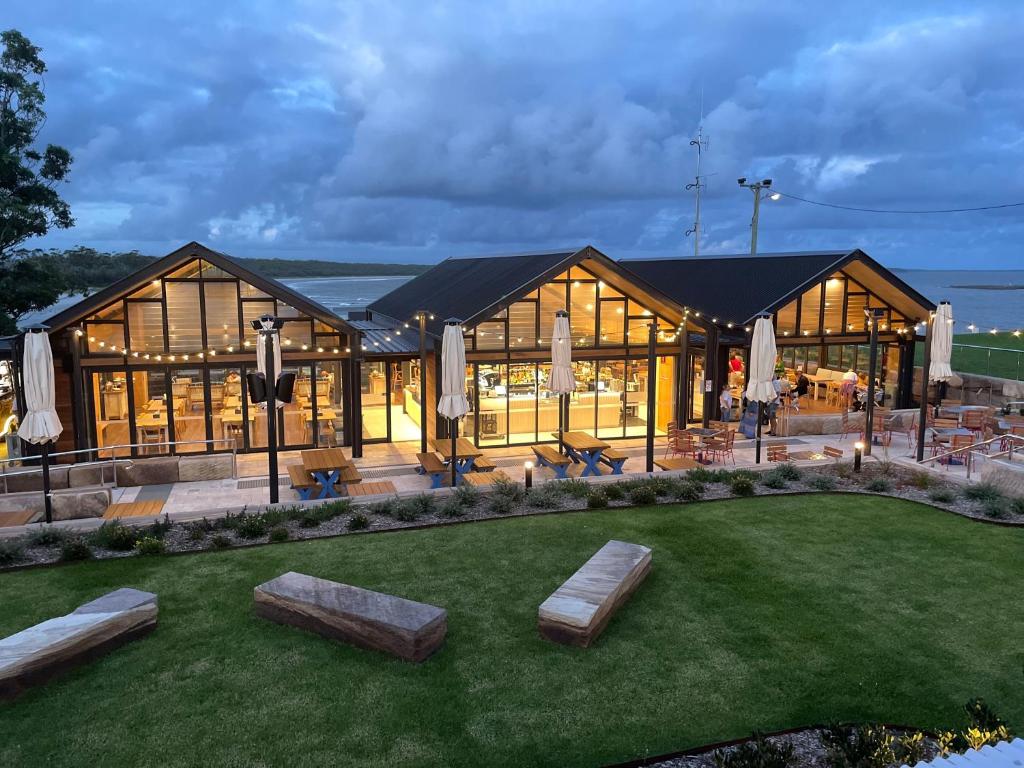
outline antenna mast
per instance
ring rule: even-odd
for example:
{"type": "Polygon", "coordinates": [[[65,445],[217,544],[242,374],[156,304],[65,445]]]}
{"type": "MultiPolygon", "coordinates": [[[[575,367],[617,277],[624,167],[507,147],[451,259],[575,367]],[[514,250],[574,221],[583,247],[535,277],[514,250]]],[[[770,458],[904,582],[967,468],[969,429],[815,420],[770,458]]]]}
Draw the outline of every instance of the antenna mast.
{"type": "Polygon", "coordinates": [[[702,191],[706,186],[706,181],[702,173],[702,153],[708,146],[708,140],[703,135],[703,90],[701,90],[701,117],[696,138],[690,141],[690,146],[696,146],[697,160],[695,182],[686,185],[685,190],[695,190],[695,218],[693,227],[685,232],[687,236],[694,235],[694,256],[698,258],[700,251],[701,223],[701,197],[702,191]]]}

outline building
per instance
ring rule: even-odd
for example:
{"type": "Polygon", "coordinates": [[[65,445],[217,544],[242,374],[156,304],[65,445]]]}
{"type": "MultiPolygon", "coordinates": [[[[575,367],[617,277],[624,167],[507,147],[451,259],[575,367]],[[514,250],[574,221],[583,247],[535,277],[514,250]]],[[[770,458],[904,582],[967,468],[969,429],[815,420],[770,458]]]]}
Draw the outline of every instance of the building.
{"type": "Polygon", "coordinates": [[[866,371],[869,337],[866,309],[879,309],[880,378],[888,403],[909,405],[916,327],[935,306],[861,251],[690,259],[613,260],[593,247],[516,255],[449,259],[346,318],[198,243],[192,243],[48,319],[57,372],[58,412],[66,427],[57,450],[94,449],[101,455],[153,455],[266,449],[266,424],[246,395],[246,374],[255,368],[255,335],[249,321],[269,312],[283,318],[282,367],[296,376],[295,397],[279,414],[278,435],[281,449],[344,444],[358,457],[364,444],[445,436],[446,423],[435,418],[443,321],[457,317],[464,329],[467,352],[466,381],[472,407],[461,430],[483,448],[553,441],[558,422],[557,400],[547,388],[555,311],[566,309],[570,316],[577,390],[568,400],[568,427],[612,439],[664,433],[671,421],[716,418],[720,385],[741,383],[730,366],[747,359],[753,320],[767,312],[775,321],[783,368],[814,374],[817,368],[866,371]]]}

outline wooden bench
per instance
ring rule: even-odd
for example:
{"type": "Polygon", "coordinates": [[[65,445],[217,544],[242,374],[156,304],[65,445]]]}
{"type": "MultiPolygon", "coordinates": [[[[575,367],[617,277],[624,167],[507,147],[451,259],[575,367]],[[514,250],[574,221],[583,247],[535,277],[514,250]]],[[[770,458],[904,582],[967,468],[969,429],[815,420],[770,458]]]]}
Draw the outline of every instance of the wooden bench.
{"type": "Polygon", "coordinates": [[[555,473],[556,478],[566,480],[568,469],[572,462],[569,457],[561,454],[554,447],[547,445],[533,445],[532,449],[539,465],[552,469],[555,473]]]}
{"type": "Polygon", "coordinates": [[[612,475],[618,474],[622,474],[623,466],[628,457],[625,453],[614,448],[607,448],[602,451],[598,460],[612,468],[612,475]]]}
{"type": "Polygon", "coordinates": [[[769,445],[767,448],[767,458],[768,462],[784,462],[789,460],[788,450],[785,445],[769,445]]]}
{"type": "Polygon", "coordinates": [[[363,482],[347,487],[347,495],[350,497],[357,497],[377,495],[395,495],[396,489],[393,483],[389,481],[372,481],[370,482],[363,482]]]}
{"type": "Polygon", "coordinates": [[[0,701],[13,699],[30,686],[41,684],[61,673],[108,652],[155,629],[158,615],[157,595],[129,588],[121,588],[77,608],[73,613],[45,621],[0,641],[0,701]]]}
{"type": "Polygon", "coordinates": [[[432,452],[418,453],[417,456],[420,466],[418,470],[419,474],[429,475],[431,479],[431,489],[441,488],[444,484],[445,479],[449,472],[448,468],[437,454],[432,452]]]}
{"type": "Polygon", "coordinates": [[[822,452],[825,457],[833,459],[837,461],[843,458],[844,454],[843,450],[838,448],[825,445],[822,452]]]}
{"type": "Polygon", "coordinates": [[[254,588],[254,610],[257,616],[279,623],[291,625],[363,648],[392,654],[408,661],[421,662],[438,650],[444,642],[447,629],[447,613],[442,608],[383,593],[375,592],[294,572],[289,572],[254,588]]]}
{"type": "Polygon", "coordinates": [[[494,462],[482,456],[475,459],[472,467],[473,471],[482,472],[490,472],[495,470],[497,466],[494,462]]]}
{"type": "Polygon", "coordinates": [[[654,459],[654,464],[665,471],[674,471],[695,469],[703,466],[694,459],[683,457],[673,457],[671,458],[654,459]]]}
{"type": "Polygon", "coordinates": [[[639,586],[651,569],[651,549],[645,546],[612,540],[607,543],[549,597],[540,605],[538,613],[538,630],[543,637],[558,643],[588,647],[602,632],[614,614],[639,586]]]}
{"type": "Polygon", "coordinates": [[[508,482],[511,480],[503,471],[497,470],[492,472],[482,473],[466,473],[461,476],[461,480],[464,484],[476,487],[481,487],[495,484],[500,481],[508,482]]]}
{"type": "Polygon", "coordinates": [[[319,488],[319,485],[309,472],[300,464],[289,464],[287,468],[289,476],[291,488],[297,492],[301,500],[309,500],[314,492],[319,488]]]}

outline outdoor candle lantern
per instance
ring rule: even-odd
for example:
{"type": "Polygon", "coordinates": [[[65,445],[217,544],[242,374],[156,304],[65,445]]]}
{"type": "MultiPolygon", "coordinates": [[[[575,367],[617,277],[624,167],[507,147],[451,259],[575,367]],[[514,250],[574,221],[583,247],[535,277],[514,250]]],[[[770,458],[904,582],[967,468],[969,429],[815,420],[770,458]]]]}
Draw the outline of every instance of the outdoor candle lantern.
{"type": "Polygon", "coordinates": [[[865,443],[857,441],[854,446],[854,472],[861,472],[861,466],[864,444],[865,443]]]}
{"type": "Polygon", "coordinates": [[[528,489],[532,488],[533,470],[533,464],[530,460],[524,463],[525,483],[525,488],[528,489]]]}

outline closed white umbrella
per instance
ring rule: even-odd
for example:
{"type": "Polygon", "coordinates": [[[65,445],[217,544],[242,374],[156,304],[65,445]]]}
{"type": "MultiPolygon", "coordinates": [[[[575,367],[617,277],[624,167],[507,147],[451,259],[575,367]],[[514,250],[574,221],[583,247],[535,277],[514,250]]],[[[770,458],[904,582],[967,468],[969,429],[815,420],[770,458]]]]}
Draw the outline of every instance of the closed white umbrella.
{"type": "Polygon", "coordinates": [[[568,314],[565,310],[556,311],[551,348],[552,366],[548,389],[559,396],[559,452],[562,452],[563,418],[564,411],[563,396],[570,394],[575,391],[576,385],[571,358],[571,331],[568,314]]]}
{"type": "Polygon", "coordinates": [[[760,463],[761,435],[764,404],[772,402],[778,395],[773,384],[776,356],[777,352],[773,324],[769,316],[764,316],[757,319],[753,331],[749,369],[749,378],[746,396],[748,401],[758,403],[758,419],[756,429],[756,463],[760,463]]]}
{"type": "Polygon", "coordinates": [[[19,437],[29,443],[41,445],[45,517],[48,523],[52,521],[52,509],[50,495],[48,452],[49,444],[56,441],[62,432],[62,426],[55,409],[54,369],[49,337],[44,329],[34,329],[25,335],[22,374],[22,381],[26,410],[18,431],[19,437]]]}
{"type": "Polygon", "coordinates": [[[953,339],[953,316],[951,306],[948,302],[942,302],[937,308],[932,331],[930,368],[929,366],[929,380],[943,382],[952,378],[954,374],[951,368],[951,359],[953,339]]]}
{"type": "Polygon", "coordinates": [[[457,482],[456,468],[457,458],[456,444],[458,429],[458,421],[471,409],[465,391],[465,371],[466,367],[464,339],[460,320],[451,318],[446,320],[442,339],[441,370],[441,395],[438,405],[438,413],[451,421],[452,453],[451,463],[452,479],[451,484],[454,489],[457,482]]]}

